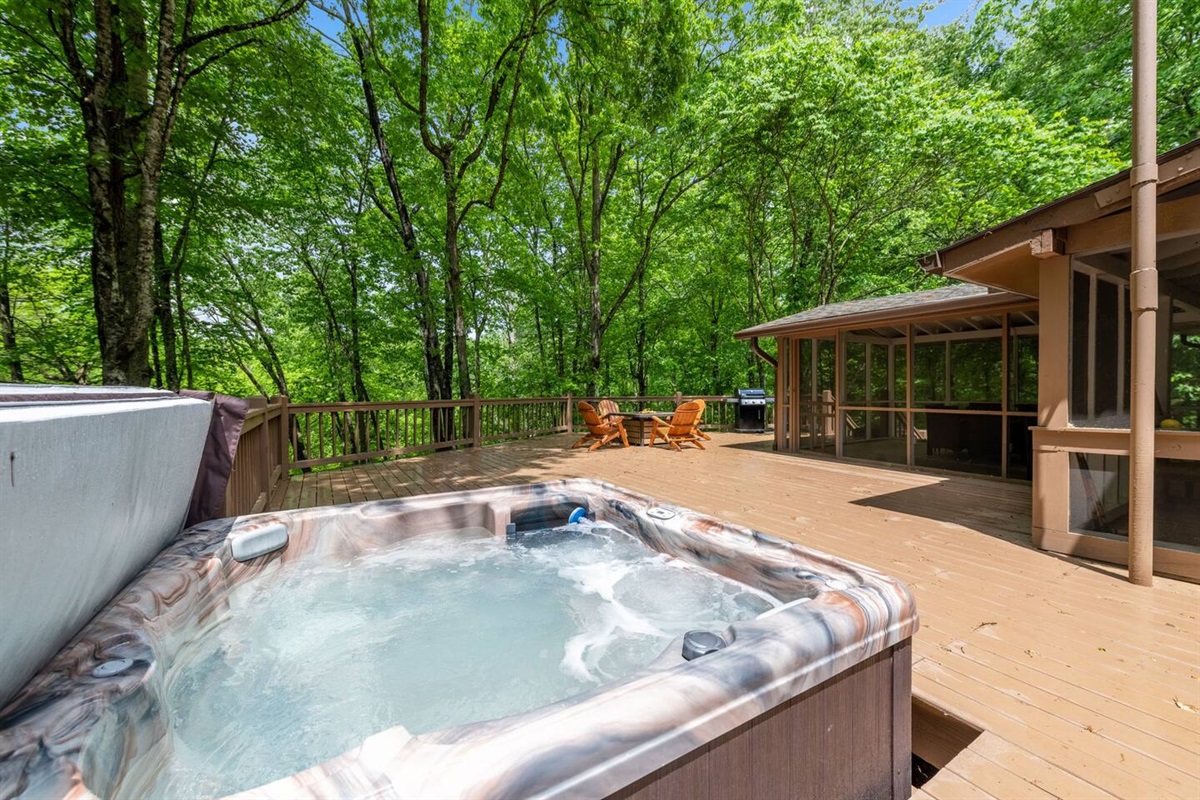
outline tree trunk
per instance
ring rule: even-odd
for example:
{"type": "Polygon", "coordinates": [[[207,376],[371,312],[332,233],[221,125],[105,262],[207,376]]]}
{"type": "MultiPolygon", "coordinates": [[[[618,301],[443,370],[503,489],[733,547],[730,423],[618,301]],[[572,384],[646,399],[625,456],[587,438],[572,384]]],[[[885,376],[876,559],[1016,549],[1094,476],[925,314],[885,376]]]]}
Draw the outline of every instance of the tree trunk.
{"type": "Polygon", "coordinates": [[[590,226],[587,251],[583,252],[589,284],[589,334],[588,395],[594,396],[598,395],[604,332],[600,285],[602,204],[598,142],[592,145],[591,169],[590,226]]]}
{"type": "Polygon", "coordinates": [[[453,160],[448,157],[444,163],[444,177],[446,193],[446,215],[445,246],[447,266],[447,284],[455,358],[458,376],[459,399],[469,399],[472,394],[471,372],[465,327],[462,286],[462,273],[458,240],[459,226],[457,188],[454,177],[453,160]]]}
{"type": "Polygon", "coordinates": [[[184,303],[182,289],[182,259],[175,265],[174,277],[175,313],[178,319],[181,345],[181,353],[184,364],[187,389],[195,389],[193,365],[191,356],[189,334],[187,325],[188,315],[184,303]]]}
{"type": "Polygon", "coordinates": [[[154,388],[163,389],[163,382],[162,369],[157,332],[158,326],[156,319],[152,319],[149,328],[149,345],[152,364],[153,384],[154,388]]]}
{"type": "Polygon", "coordinates": [[[24,382],[24,376],[22,364],[17,344],[14,315],[10,293],[9,276],[11,258],[12,236],[11,226],[6,222],[4,228],[3,261],[0,265],[0,343],[3,349],[4,360],[8,367],[9,379],[15,383],[24,382]]]}
{"type": "Polygon", "coordinates": [[[643,397],[648,395],[648,382],[646,358],[646,349],[648,335],[646,321],[646,307],[647,293],[643,274],[638,276],[638,316],[637,329],[635,337],[635,377],[637,388],[636,394],[643,397]]]}
{"type": "MultiPolygon", "coordinates": [[[[412,273],[417,290],[418,325],[423,344],[424,374],[427,400],[448,399],[450,395],[450,378],[445,374],[441,360],[439,337],[429,275],[418,249],[416,237],[409,210],[400,186],[393,159],[382,125],[374,85],[369,76],[366,51],[360,30],[355,25],[348,25],[359,73],[368,118],[392,202],[390,209],[380,204],[380,209],[393,225],[411,262],[412,273]]],[[[355,19],[347,2],[342,2],[347,19],[355,19]]],[[[435,440],[441,432],[435,428],[435,440]]]]}
{"type": "Polygon", "coordinates": [[[161,340],[164,370],[160,372],[156,350],[156,360],[155,371],[160,386],[165,378],[165,384],[172,392],[181,389],[177,363],[175,333],[171,300],[171,282],[172,274],[165,257],[162,226],[160,222],[155,223],[155,260],[157,293],[155,299],[155,304],[158,327],[161,331],[161,340]]]}
{"type": "Polygon", "coordinates": [[[221,49],[189,71],[190,48],[277,22],[298,12],[303,1],[254,21],[216,27],[202,33],[192,31],[194,5],[187,4],[178,36],[175,2],[159,3],[155,22],[149,27],[143,10],[152,6],[121,0],[94,3],[91,18],[77,14],[73,3],[52,4],[47,11],[49,24],[63,52],[60,61],[69,71],[80,108],[88,154],[86,170],[92,226],[91,272],[104,384],[149,384],[149,325],[155,314],[154,228],[158,220],[160,178],[183,89],[189,79],[252,39],[221,49]],[[94,52],[94,63],[86,64],[79,44],[94,52]],[[76,31],[79,21],[94,23],[94,30],[76,31]],[[146,31],[153,29],[157,40],[151,45],[146,31]]]}
{"type": "Polygon", "coordinates": [[[0,274],[0,337],[2,341],[5,360],[8,366],[9,378],[13,383],[24,382],[24,377],[21,359],[18,349],[8,279],[6,270],[0,274]]]}

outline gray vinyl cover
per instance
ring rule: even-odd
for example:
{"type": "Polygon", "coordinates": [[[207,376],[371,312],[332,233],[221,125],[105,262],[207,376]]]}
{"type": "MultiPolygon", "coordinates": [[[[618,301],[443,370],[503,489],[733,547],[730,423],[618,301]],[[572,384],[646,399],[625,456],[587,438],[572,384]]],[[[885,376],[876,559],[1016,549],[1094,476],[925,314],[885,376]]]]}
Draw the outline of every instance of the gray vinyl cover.
{"type": "Polygon", "coordinates": [[[180,530],[186,514],[211,413],[211,403],[151,390],[114,391],[111,387],[80,388],[0,385],[0,707],[180,530]]]}

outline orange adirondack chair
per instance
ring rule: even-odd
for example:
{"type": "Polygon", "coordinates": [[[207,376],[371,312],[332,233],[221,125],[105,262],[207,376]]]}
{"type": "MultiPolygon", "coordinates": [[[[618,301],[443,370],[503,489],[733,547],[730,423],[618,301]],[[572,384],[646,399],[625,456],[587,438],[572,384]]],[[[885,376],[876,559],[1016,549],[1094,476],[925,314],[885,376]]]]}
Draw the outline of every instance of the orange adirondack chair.
{"type": "Polygon", "coordinates": [[[678,406],[667,422],[658,417],[653,418],[650,443],[652,447],[660,437],[673,450],[682,450],[681,444],[691,444],[702,450],[706,449],[701,442],[701,436],[696,427],[702,408],[697,401],[689,401],[678,406]]]}
{"type": "Polygon", "coordinates": [[[624,447],[629,447],[627,436],[622,418],[615,417],[602,420],[596,410],[591,404],[581,401],[577,407],[588,430],[586,435],[572,445],[572,449],[580,447],[590,442],[589,451],[594,451],[613,441],[619,437],[624,447]]]}
{"type": "Polygon", "coordinates": [[[602,420],[607,420],[614,415],[618,414],[620,409],[618,405],[615,401],[606,398],[598,401],[596,408],[598,414],[602,420]]]}
{"type": "Polygon", "coordinates": [[[700,423],[703,418],[704,412],[706,408],[706,402],[700,399],[693,401],[699,405],[699,413],[697,416],[695,426],[695,430],[699,437],[705,440],[711,440],[711,436],[704,432],[700,428],[700,423]]]}

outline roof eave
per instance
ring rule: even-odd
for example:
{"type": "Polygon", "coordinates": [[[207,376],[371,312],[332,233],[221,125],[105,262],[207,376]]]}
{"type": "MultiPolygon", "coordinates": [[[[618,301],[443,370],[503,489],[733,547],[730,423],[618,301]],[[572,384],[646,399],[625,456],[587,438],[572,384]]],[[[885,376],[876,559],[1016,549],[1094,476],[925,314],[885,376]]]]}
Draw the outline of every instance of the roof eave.
{"type": "Polygon", "coordinates": [[[962,298],[954,298],[923,304],[913,307],[904,307],[864,312],[838,317],[831,317],[788,324],[773,325],[769,323],[734,333],[734,339],[741,340],[767,337],[792,336],[803,333],[818,333],[832,330],[859,327],[872,323],[892,321],[901,322],[968,312],[982,312],[1006,307],[1038,303],[1036,298],[1009,292],[994,292],[962,298]]]}

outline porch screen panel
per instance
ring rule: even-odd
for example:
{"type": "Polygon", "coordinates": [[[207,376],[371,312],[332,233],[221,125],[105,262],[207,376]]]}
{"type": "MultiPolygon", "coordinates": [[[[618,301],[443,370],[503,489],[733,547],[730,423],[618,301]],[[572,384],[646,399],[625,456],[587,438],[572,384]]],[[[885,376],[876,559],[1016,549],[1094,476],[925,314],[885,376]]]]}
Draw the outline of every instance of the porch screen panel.
{"type": "Polygon", "coordinates": [[[1001,449],[1003,417],[998,414],[931,412],[914,414],[914,463],[921,467],[998,476],[1002,473],[1001,449]]]}
{"type": "Polygon", "coordinates": [[[1038,335],[1019,335],[1010,336],[1009,363],[1009,410],[1032,412],[1037,411],[1038,335]]]}
{"type": "Polygon", "coordinates": [[[1155,459],[1155,540],[1192,549],[1200,549],[1200,472],[1200,461],[1193,461],[1177,459],[1155,459]]]}
{"type": "Polygon", "coordinates": [[[1128,532],[1128,504],[1129,460],[1127,456],[1077,452],[1069,454],[1069,523],[1072,531],[1126,536],[1128,532]]]}
{"type": "Polygon", "coordinates": [[[918,406],[944,402],[946,398],[945,389],[946,346],[944,342],[922,343],[918,342],[914,346],[913,392],[914,404],[918,406]]]}
{"type": "Polygon", "coordinates": [[[900,407],[906,406],[907,400],[907,350],[906,345],[902,342],[893,347],[893,405],[900,407]]]}
{"type": "Polygon", "coordinates": [[[825,391],[835,392],[836,348],[834,339],[821,339],[817,342],[818,350],[818,379],[817,386],[818,394],[825,391]]]}
{"type": "Polygon", "coordinates": [[[845,396],[842,400],[842,405],[860,405],[865,404],[867,397],[867,376],[866,372],[867,352],[867,345],[861,342],[851,341],[845,341],[845,396]]]}
{"type": "Polygon", "coordinates": [[[1186,309],[1177,309],[1172,314],[1169,359],[1170,391],[1168,416],[1184,430],[1200,431],[1200,314],[1186,309]]]}
{"type": "Polygon", "coordinates": [[[1121,349],[1117,299],[1118,287],[1113,283],[1106,280],[1096,280],[1094,361],[1092,374],[1094,398],[1093,403],[1093,415],[1101,427],[1124,427],[1128,422],[1118,419],[1107,422],[1112,416],[1120,413],[1119,405],[1121,394],[1118,384],[1118,364],[1121,357],[1121,349]]]}
{"type": "Polygon", "coordinates": [[[869,378],[869,387],[870,405],[877,406],[886,406],[894,404],[889,389],[890,385],[889,381],[890,357],[895,348],[886,345],[876,344],[868,344],[870,371],[869,378]]]}
{"type": "Polygon", "coordinates": [[[1088,352],[1090,309],[1090,276],[1076,271],[1073,276],[1071,312],[1072,326],[1070,361],[1070,412],[1072,421],[1086,419],[1088,411],[1088,371],[1090,367],[1088,352]]]}
{"type": "Polygon", "coordinates": [[[1069,389],[1070,424],[1074,426],[1104,428],[1129,428],[1128,396],[1131,323],[1129,309],[1127,282],[1106,274],[1090,272],[1077,268],[1072,275],[1070,374],[1069,389]]]}
{"type": "MultiPolygon", "coordinates": [[[[1123,538],[1128,536],[1128,505],[1129,457],[1122,455],[1072,452],[1070,457],[1069,494],[1070,508],[1069,521],[1072,532],[1104,535],[1123,538]]],[[[1155,460],[1154,522],[1156,543],[1193,551],[1200,550],[1200,527],[1196,520],[1196,510],[1200,505],[1200,461],[1160,458],[1155,460]]]]}
{"type": "Polygon", "coordinates": [[[968,408],[985,408],[989,410],[999,410],[1001,399],[1001,377],[1002,369],[1001,338],[997,336],[993,338],[950,342],[951,400],[956,403],[966,403],[968,408]]]}
{"type": "Polygon", "coordinates": [[[841,408],[838,423],[841,427],[842,453],[844,457],[899,464],[908,464],[905,404],[906,400],[904,354],[906,343],[905,335],[889,335],[889,330],[861,329],[846,332],[843,342],[844,397],[839,399],[841,408]],[[897,351],[902,355],[898,365],[895,361],[897,351]]]}
{"type": "Polygon", "coordinates": [[[799,400],[811,399],[812,367],[812,353],[813,341],[809,339],[791,340],[798,349],[799,371],[799,400]]]}

